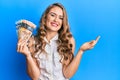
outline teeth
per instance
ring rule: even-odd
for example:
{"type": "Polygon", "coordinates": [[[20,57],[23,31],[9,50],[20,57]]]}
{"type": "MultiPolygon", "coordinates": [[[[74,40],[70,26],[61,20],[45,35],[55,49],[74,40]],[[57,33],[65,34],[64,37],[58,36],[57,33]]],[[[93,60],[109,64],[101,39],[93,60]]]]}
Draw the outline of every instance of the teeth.
{"type": "Polygon", "coordinates": [[[52,22],[52,26],[57,26],[57,24],[53,23],[52,22]]]}

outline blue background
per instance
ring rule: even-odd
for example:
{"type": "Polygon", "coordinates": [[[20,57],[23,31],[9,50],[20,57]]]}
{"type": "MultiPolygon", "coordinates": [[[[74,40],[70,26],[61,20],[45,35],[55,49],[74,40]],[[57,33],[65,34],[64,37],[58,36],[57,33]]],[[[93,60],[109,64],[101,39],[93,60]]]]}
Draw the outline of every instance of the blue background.
{"type": "Polygon", "coordinates": [[[16,32],[15,21],[19,20],[20,19],[27,19],[33,22],[37,25],[41,16],[44,11],[48,6],[49,5],[55,2],[59,2],[63,4],[65,7],[67,11],[70,27],[71,30],[76,41],[76,45],[75,56],[79,48],[84,42],[89,41],[96,38],[99,34],[101,37],[98,43],[93,50],[86,51],[81,60],[80,66],[79,67],[76,73],[71,79],[72,80],[120,80],[120,47],[119,49],[120,43],[120,0],[53,0],[23,0],[0,0],[0,80],[29,80],[31,79],[27,76],[26,69],[26,63],[25,56],[16,52],[17,37],[16,32]]]}

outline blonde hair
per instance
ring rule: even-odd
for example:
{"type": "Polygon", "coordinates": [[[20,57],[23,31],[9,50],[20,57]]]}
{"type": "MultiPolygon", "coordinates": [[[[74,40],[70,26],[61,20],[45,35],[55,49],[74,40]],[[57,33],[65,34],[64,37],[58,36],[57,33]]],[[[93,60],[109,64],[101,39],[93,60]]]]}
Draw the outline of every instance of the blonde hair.
{"type": "Polygon", "coordinates": [[[45,35],[46,37],[45,22],[47,15],[51,9],[52,8],[56,6],[61,8],[63,11],[63,19],[62,24],[63,22],[61,29],[57,32],[59,33],[58,42],[57,40],[58,45],[57,50],[61,56],[64,56],[64,59],[65,61],[68,60],[71,62],[73,58],[72,47],[72,43],[71,45],[70,38],[72,37],[72,33],[71,35],[68,22],[66,11],[64,7],[59,3],[55,3],[51,5],[50,5],[43,14],[40,21],[40,24],[36,37],[35,36],[36,40],[37,43],[35,49],[36,47],[36,53],[38,50],[45,51],[44,49],[45,49],[46,42],[44,40],[45,35]]]}

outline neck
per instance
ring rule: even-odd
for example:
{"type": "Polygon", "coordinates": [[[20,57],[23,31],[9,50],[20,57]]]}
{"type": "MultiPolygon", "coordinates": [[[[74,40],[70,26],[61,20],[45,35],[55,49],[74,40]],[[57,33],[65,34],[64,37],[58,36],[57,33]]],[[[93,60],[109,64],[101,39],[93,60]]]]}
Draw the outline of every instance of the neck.
{"type": "Polygon", "coordinates": [[[50,40],[58,33],[56,32],[51,32],[47,31],[47,33],[46,37],[49,42],[50,42],[50,40]]]}

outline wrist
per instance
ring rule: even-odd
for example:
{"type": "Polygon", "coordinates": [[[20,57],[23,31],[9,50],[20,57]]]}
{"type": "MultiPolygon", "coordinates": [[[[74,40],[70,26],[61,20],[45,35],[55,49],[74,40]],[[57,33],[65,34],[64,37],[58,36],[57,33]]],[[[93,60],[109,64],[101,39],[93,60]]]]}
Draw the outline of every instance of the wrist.
{"type": "Polygon", "coordinates": [[[85,51],[80,48],[79,51],[81,54],[81,56],[84,52],[85,51]]]}
{"type": "Polygon", "coordinates": [[[24,56],[26,56],[26,58],[32,57],[30,53],[24,56]]]}
{"type": "Polygon", "coordinates": [[[28,56],[26,56],[26,60],[31,60],[32,58],[32,56],[30,55],[28,56]]]}
{"type": "Polygon", "coordinates": [[[82,48],[78,49],[83,52],[86,51],[82,48]]]}

